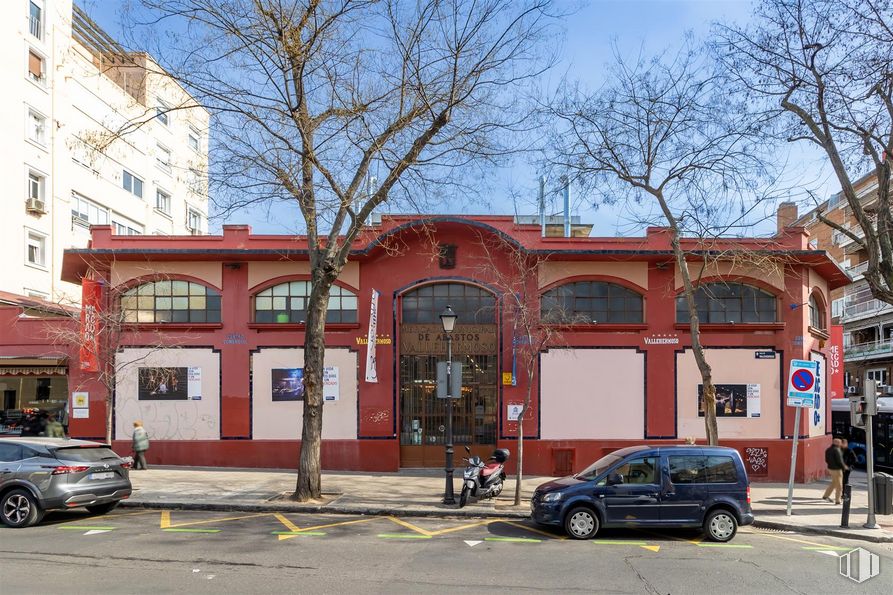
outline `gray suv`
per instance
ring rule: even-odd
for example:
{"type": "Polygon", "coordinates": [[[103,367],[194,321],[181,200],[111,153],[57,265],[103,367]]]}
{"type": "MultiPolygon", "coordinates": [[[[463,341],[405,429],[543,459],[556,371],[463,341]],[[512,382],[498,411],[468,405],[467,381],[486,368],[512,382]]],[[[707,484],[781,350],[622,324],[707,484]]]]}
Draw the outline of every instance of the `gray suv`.
{"type": "Polygon", "coordinates": [[[35,437],[31,438],[0,438],[0,521],[11,527],[25,527],[38,523],[46,511],[84,506],[90,513],[103,514],[115,508],[120,501],[130,496],[132,488],[129,476],[132,460],[118,456],[107,444],[79,440],[35,437]]]}

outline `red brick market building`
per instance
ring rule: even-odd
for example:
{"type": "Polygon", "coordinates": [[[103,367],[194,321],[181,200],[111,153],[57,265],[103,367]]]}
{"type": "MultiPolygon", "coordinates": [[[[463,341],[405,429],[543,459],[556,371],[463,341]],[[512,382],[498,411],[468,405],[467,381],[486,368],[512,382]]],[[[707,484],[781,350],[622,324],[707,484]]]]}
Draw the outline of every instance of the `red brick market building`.
{"type": "MultiPolygon", "coordinates": [[[[435,363],[446,355],[438,315],[448,303],[459,315],[453,343],[454,360],[463,363],[463,388],[454,423],[456,445],[471,444],[479,450],[514,446],[518,423],[510,419],[511,406],[523,401],[526,381],[521,375],[511,381],[517,341],[492,270],[510,272],[509,262],[493,241],[519,248],[537,269],[528,300],[552,320],[573,314],[556,341],[540,353],[531,409],[525,420],[527,474],[560,474],[578,470],[611,449],[642,443],[680,442],[687,436],[704,437],[698,401],[700,378],[692,356],[686,310],[676,306],[681,284],[665,229],[651,228],[643,238],[544,237],[539,227],[499,216],[387,216],[361,234],[330,298],[322,458],[325,469],[380,471],[443,464],[444,406],[435,396],[435,363]],[[373,291],[378,291],[375,382],[367,382],[367,340],[373,291]]],[[[117,337],[114,424],[116,444],[126,452],[133,420],[141,419],[153,438],[150,460],[164,464],[295,468],[300,434],[305,300],[309,292],[309,262],[304,237],[251,235],[248,226],[225,226],[222,236],[113,236],[109,226],[93,226],[90,247],[65,252],[63,280],[98,279],[103,287],[103,308],[120,314],[125,323],[117,337]]],[[[825,398],[836,367],[830,361],[829,292],[849,282],[847,275],[822,251],[810,249],[804,229],[788,228],[775,238],[714,241],[706,262],[693,255],[690,269],[699,280],[702,339],[718,390],[720,443],[740,449],[754,479],[787,479],[794,412],[784,401],[790,359],[819,360],[825,398]]],[[[107,397],[93,375],[79,371],[77,349],[47,340],[44,325],[76,323],[25,318],[12,309],[0,309],[0,353],[20,371],[52,354],[54,371],[67,370],[65,393],[81,392],[81,412],[70,421],[73,436],[102,438],[107,397]]],[[[797,474],[802,481],[822,475],[831,419],[827,397],[805,415],[797,474]]],[[[689,251],[709,248],[694,240],[684,240],[689,251]]]]}

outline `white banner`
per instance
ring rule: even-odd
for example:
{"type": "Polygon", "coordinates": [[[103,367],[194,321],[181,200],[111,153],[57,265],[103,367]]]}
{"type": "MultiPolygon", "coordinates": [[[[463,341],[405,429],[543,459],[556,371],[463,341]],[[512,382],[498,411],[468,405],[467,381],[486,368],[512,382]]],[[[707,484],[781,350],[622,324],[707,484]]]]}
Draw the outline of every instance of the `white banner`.
{"type": "Polygon", "coordinates": [[[339,369],[336,367],[325,367],[323,370],[323,392],[324,402],[335,401],[339,400],[340,387],[339,384],[339,369]]]}
{"type": "Polygon", "coordinates": [[[374,383],[378,383],[377,372],[376,347],[377,345],[377,307],[378,299],[380,294],[377,290],[373,289],[370,310],[370,316],[367,341],[366,376],[365,378],[366,382],[374,383]]]}

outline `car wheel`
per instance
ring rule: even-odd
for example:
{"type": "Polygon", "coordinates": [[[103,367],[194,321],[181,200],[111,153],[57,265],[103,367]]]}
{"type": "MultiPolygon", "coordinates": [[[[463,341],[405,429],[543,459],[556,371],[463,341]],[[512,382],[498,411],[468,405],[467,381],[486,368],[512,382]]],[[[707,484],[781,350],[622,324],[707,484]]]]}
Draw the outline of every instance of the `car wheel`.
{"type": "Polygon", "coordinates": [[[598,531],[600,525],[597,513],[588,507],[578,507],[573,509],[566,515],[564,525],[565,531],[571,538],[582,540],[592,538],[598,531]]]}
{"type": "Polygon", "coordinates": [[[100,515],[105,514],[111,511],[117,507],[120,501],[111,502],[97,505],[86,506],[87,511],[93,514],[100,515]]]}
{"type": "Polygon", "coordinates": [[[24,489],[14,489],[7,493],[0,501],[0,520],[9,527],[18,528],[28,527],[39,522],[43,515],[35,499],[31,493],[24,489]]]}
{"type": "Polygon", "coordinates": [[[736,534],[738,524],[733,513],[723,509],[719,509],[711,512],[704,521],[704,532],[710,540],[718,542],[726,542],[731,540],[736,534]]]}

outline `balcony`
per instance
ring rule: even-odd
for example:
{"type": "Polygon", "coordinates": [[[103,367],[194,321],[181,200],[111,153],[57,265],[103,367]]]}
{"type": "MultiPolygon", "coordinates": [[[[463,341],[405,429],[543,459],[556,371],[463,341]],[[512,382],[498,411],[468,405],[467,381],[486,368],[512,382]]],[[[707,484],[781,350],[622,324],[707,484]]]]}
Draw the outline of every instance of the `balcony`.
{"type": "Polygon", "coordinates": [[[893,356],[893,341],[888,339],[884,340],[845,346],[844,349],[844,362],[850,362],[859,361],[884,357],[889,356],[893,356]]]}
{"type": "Polygon", "coordinates": [[[841,317],[841,323],[846,323],[876,315],[887,313],[893,311],[893,306],[880,300],[874,299],[870,299],[865,301],[845,305],[841,317]]]}
{"type": "Polygon", "coordinates": [[[867,269],[869,264],[868,261],[846,268],[848,274],[852,277],[854,281],[859,279],[867,269]]]}

